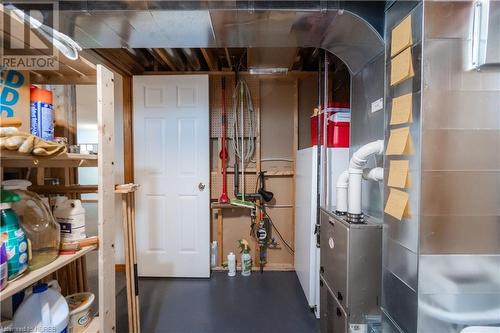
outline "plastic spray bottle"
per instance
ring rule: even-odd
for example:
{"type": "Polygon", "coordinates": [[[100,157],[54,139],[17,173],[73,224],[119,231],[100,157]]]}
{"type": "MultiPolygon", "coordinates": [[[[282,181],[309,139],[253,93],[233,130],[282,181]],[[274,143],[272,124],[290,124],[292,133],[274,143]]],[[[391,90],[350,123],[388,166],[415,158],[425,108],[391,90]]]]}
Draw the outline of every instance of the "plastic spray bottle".
{"type": "Polygon", "coordinates": [[[252,263],[252,259],[251,259],[249,243],[244,239],[242,239],[237,242],[239,242],[239,246],[241,250],[241,272],[242,276],[249,276],[251,275],[252,263]]]}

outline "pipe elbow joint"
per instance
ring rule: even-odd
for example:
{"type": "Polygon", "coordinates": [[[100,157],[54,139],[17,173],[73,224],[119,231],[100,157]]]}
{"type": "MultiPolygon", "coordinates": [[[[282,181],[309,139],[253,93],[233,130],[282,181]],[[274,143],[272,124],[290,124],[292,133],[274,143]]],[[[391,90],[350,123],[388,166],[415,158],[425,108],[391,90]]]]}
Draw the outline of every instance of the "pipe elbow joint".
{"type": "Polygon", "coordinates": [[[349,177],[349,173],[348,170],[343,171],[341,174],[338,178],[336,186],[338,188],[347,188],[348,186],[349,177]]]}
{"type": "Polygon", "coordinates": [[[384,151],[384,140],[376,140],[365,145],[358,149],[353,155],[350,161],[350,168],[361,169],[366,165],[368,157],[374,154],[381,155],[384,151]]]}
{"type": "Polygon", "coordinates": [[[366,180],[378,181],[382,181],[384,178],[384,169],[380,167],[375,167],[377,168],[368,169],[364,169],[363,172],[363,178],[366,180]]]}

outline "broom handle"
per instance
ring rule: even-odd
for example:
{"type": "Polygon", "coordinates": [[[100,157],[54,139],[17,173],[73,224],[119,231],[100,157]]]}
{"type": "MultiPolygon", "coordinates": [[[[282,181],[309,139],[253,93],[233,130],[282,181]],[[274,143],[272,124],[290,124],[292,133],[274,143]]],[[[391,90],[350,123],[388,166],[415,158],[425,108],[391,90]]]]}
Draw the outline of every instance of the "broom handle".
{"type": "Polygon", "coordinates": [[[223,183],[223,187],[222,191],[223,195],[227,196],[227,182],[226,159],[226,116],[225,93],[225,77],[222,77],[222,83],[221,81],[222,87],[222,163],[223,183]]]}

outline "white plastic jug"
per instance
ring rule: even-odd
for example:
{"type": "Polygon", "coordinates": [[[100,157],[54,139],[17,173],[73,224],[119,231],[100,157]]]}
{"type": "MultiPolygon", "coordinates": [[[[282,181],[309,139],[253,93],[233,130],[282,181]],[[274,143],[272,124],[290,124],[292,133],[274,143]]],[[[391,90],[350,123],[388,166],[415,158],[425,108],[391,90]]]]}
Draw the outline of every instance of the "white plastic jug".
{"type": "Polygon", "coordinates": [[[227,257],[228,261],[228,276],[233,277],[236,275],[236,255],[232,252],[230,252],[227,257]]]}
{"type": "Polygon", "coordinates": [[[61,240],[66,241],[77,241],[86,238],[85,227],[85,211],[80,200],[66,200],[60,199],[56,204],[54,208],[53,214],[56,220],[59,224],[61,228],[61,240]]]}
{"type": "Polygon", "coordinates": [[[210,262],[211,268],[215,268],[217,265],[218,250],[218,246],[217,241],[212,241],[210,249],[210,262]]]}
{"type": "Polygon", "coordinates": [[[69,321],[69,308],[65,298],[57,291],[58,286],[57,281],[50,281],[52,282],[39,284],[33,287],[32,290],[26,290],[26,296],[27,296],[14,315],[13,322],[14,331],[25,332],[31,332],[40,333],[44,332],[67,333],[69,321]]]}

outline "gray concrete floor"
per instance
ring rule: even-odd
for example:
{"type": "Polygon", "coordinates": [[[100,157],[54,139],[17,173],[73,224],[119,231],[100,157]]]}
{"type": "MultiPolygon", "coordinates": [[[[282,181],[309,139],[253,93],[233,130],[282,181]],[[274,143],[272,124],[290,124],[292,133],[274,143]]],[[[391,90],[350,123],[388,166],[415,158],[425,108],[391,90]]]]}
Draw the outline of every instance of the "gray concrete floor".
{"type": "MultiPolygon", "coordinates": [[[[230,279],[225,272],[215,272],[210,279],[148,278],[141,278],[139,284],[141,308],[141,332],[154,333],[274,333],[319,333],[319,322],[309,308],[295,272],[267,272],[263,274],[254,273],[249,277],[236,276],[230,279]]],[[[126,292],[123,288],[117,295],[117,333],[128,333],[127,317],[126,292]]],[[[116,276],[121,282],[124,277],[116,276]]]]}

